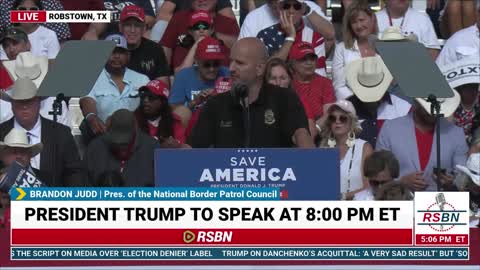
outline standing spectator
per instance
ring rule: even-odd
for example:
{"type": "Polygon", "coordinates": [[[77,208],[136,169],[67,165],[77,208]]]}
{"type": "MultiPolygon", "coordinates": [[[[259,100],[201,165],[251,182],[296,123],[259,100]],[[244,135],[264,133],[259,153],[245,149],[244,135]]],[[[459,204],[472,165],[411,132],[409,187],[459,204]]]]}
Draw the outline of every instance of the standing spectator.
{"type": "Polygon", "coordinates": [[[146,86],[142,86],[139,90],[140,100],[140,105],[135,112],[135,114],[139,128],[146,133],[160,141],[161,147],[180,147],[185,141],[185,130],[182,125],[181,119],[177,115],[173,113],[171,108],[168,104],[169,89],[167,84],[162,81],[155,80],[149,82],[146,86]]]}
{"type": "Polygon", "coordinates": [[[357,138],[361,130],[358,121],[354,107],[349,101],[344,100],[340,100],[334,103],[328,104],[324,107],[325,111],[321,126],[321,136],[322,140],[320,144],[321,147],[335,147],[339,149],[340,155],[340,190],[342,200],[352,200],[355,194],[366,188],[368,184],[366,180],[363,176],[363,165],[365,160],[373,151],[372,146],[366,141],[357,138]]]}
{"type": "Polygon", "coordinates": [[[471,25],[475,22],[476,13],[476,9],[480,3],[478,0],[447,0],[443,14],[441,18],[441,31],[444,37],[447,38],[459,31],[471,25]]]}
{"type": "MultiPolygon", "coordinates": [[[[160,0],[156,3],[163,2],[160,6],[157,11],[156,23],[152,29],[151,38],[152,40],[157,41],[161,40],[169,22],[172,18],[176,12],[182,11],[186,11],[191,9],[191,0],[168,0],[166,1],[160,0]]],[[[215,7],[215,12],[216,14],[236,20],[235,15],[232,9],[232,5],[230,0],[217,0],[215,7]]],[[[203,6],[208,6],[208,0],[201,1],[203,6]]]]}
{"type": "MultiPolygon", "coordinates": [[[[392,120],[386,121],[381,130],[377,141],[376,150],[384,149],[392,152],[398,159],[400,163],[400,180],[408,186],[413,191],[420,191],[425,190],[430,191],[440,189],[453,181],[453,176],[446,172],[450,172],[456,164],[465,164],[468,148],[464,138],[464,133],[462,129],[442,118],[440,122],[441,154],[441,167],[447,171],[434,174],[434,168],[437,163],[435,132],[435,118],[429,114],[430,108],[430,103],[422,99],[416,99],[414,106],[413,112],[403,117],[392,120]]],[[[451,116],[458,106],[460,99],[459,94],[455,91],[455,97],[447,99],[441,104],[441,113],[446,117],[451,116]]]]}
{"type": "Polygon", "coordinates": [[[156,43],[143,37],[146,30],[145,17],[144,11],[141,7],[134,5],[129,5],[123,9],[120,18],[120,30],[127,40],[128,48],[130,52],[130,58],[128,64],[128,68],[134,71],[144,74],[151,80],[162,80],[168,83],[170,73],[167,65],[167,61],[162,47],[156,43]]]}
{"type": "Polygon", "coordinates": [[[13,129],[20,129],[27,133],[30,144],[36,144],[41,142],[44,146],[42,153],[36,156],[31,159],[31,164],[33,168],[40,170],[40,172],[37,176],[48,186],[71,186],[84,185],[84,177],[78,150],[70,129],[70,128],[42,117],[40,114],[40,97],[36,96],[38,90],[36,86],[30,79],[24,78],[20,78],[15,81],[14,87],[10,95],[1,93],[12,105],[13,117],[0,125],[0,140],[4,139],[8,132],[13,129]]]}
{"type": "Polygon", "coordinates": [[[377,195],[379,188],[399,177],[399,162],[391,152],[387,151],[374,151],[370,156],[366,158],[363,169],[363,175],[368,181],[368,187],[365,189],[355,194],[353,200],[374,200],[377,195]]]}
{"type": "MultiPolygon", "coordinates": [[[[177,69],[181,65],[185,58],[191,45],[187,42],[189,30],[191,31],[194,23],[195,24],[202,21],[209,20],[203,13],[199,13],[198,11],[202,11],[207,12],[213,21],[208,21],[209,27],[215,32],[211,34],[211,36],[221,41],[226,49],[231,47],[237,39],[239,32],[239,28],[235,19],[218,14],[215,13],[216,0],[192,0],[191,10],[187,10],[176,12],[170,21],[160,42],[163,47],[169,63],[172,69],[177,69]]],[[[224,52],[228,55],[229,49],[224,52]]]]}
{"type": "Polygon", "coordinates": [[[293,88],[298,94],[300,96],[304,97],[312,111],[314,115],[314,119],[317,120],[323,115],[323,108],[325,104],[331,103],[335,102],[335,96],[331,80],[325,77],[318,75],[315,71],[317,60],[318,58],[312,45],[307,42],[300,42],[294,44],[290,51],[289,59],[293,72],[293,83],[292,81],[293,88]]]}
{"type": "Polygon", "coordinates": [[[429,51],[433,59],[437,57],[440,49],[440,45],[432,23],[428,16],[424,13],[417,11],[410,7],[410,0],[385,0],[386,7],[380,11],[376,13],[379,33],[382,33],[389,27],[395,26],[400,28],[401,32],[404,36],[415,35],[419,42],[423,44],[429,51]]]}
{"type": "MultiPolygon", "coordinates": [[[[16,0],[0,0],[0,33],[4,32],[13,27],[10,21],[10,10],[15,10],[15,6],[19,6],[18,5],[16,0]]],[[[68,25],[65,23],[44,23],[42,25],[49,29],[53,30],[56,34],[60,42],[66,41],[71,38],[71,34],[68,25]]],[[[43,10],[54,11],[63,11],[64,9],[61,3],[57,0],[40,0],[38,6],[43,7],[43,10]]]]}
{"type": "Polygon", "coordinates": [[[317,64],[317,72],[319,75],[326,76],[326,58],[327,52],[333,47],[335,35],[332,24],[325,18],[323,13],[319,7],[314,3],[310,1],[305,2],[302,0],[268,0],[266,4],[250,13],[242,26],[239,38],[250,37],[256,37],[263,41],[270,55],[276,57],[286,60],[293,43],[305,41],[313,44],[315,48],[315,52],[319,58],[317,64]]]}
{"type": "Polygon", "coordinates": [[[463,58],[474,57],[480,58],[480,2],[477,8],[477,22],[469,27],[461,30],[452,35],[447,41],[441,51],[436,61],[436,62],[440,67],[444,67],[451,64],[463,59],[463,58]]]}
{"type": "MultiPolygon", "coordinates": [[[[5,42],[9,57],[16,57],[11,60],[2,62],[6,70],[10,77],[14,80],[21,78],[30,78],[38,88],[48,72],[48,59],[44,56],[33,56],[31,52],[21,50],[28,48],[29,46],[26,35],[19,32],[17,35],[7,35],[5,42]],[[17,42],[15,53],[11,54],[10,53],[11,44],[15,43],[17,42]],[[18,38],[18,42],[14,40],[18,38]]],[[[49,114],[52,110],[55,99],[54,97],[45,97],[40,104],[40,115],[48,119],[53,120],[53,115],[49,114]]],[[[0,123],[9,120],[13,115],[12,107],[10,103],[0,99],[0,123]]],[[[71,115],[66,103],[62,101],[62,114],[58,115],[57,122],[70,127],[71,125],[71,115]]],[[[7,93],[11,93],[13,91],[7,91],[7,93]]]]}
{"type": "Polygon", "coordinates": [[[124,185],[128,187],[138,187],[153,186],[154,182],[154,164],[153,160],[155,148],[159,148],[158,141],[138,129],[135,122],[135,117],[132,111],[124,109],[120,109],[111,116],[109,123],[108,131],[103,135],[97,138],[88,145],[84,159],[88,173],[88,179],[93,181],[106,171],[110,171],[119,172],[122,176],[124,181],[124,185]]]}
{"type": "Polygon", "coordinates": [[[143,21],[145,28],[151,28],[155,22],[155,12],[149,0],[103,0],[104,5],[104,9],[111,12],[111,21],[108,25],[103,37],[113,34],[117,34],[120,32],[122,32],[118,25],[122,23],[122,13],[125,8],[131,9],[130,8],[132,5],[142,10],[143,17],[143,21]]]}
{"type": "MultiPolygon", "coordinates": [[[[109,24],[104,23],[70,23],[68,24],[71,34],[71,40],[100,40],[108,25],[109,24]]],[[[71,11],[101,11],[105,10],[104,1],[102,0],[90,0],[86,1],[72,0],[60,0],[60,1],[64,8],[64,10],[71,11]]]]}
{"type": "Polygon", "coordinates": [[[199,42],[195,55],[195,59],[198,65],[193,67],[186,68],[180,71],[175,78],[172,88],[172,92],[169,98],[169,102],[174,108],[180,105],[185,105],[193,111],[200,105],[213,93],[215,82],[219,77],[229,76],[229,72],[226,67],[220,66],[225,56],[222,50],[221,43],[217,40],[210,37],[206,37],[199,42]]]}
{"type": "Polygon", "coordinates": [[[346,82],[345,75],[345,67],[352,61],[362,58],[376,56],[375,50],[368,41],[368,37],[371,35],[376,35],[378,31],[376,21],[375,15],[367,4],[354,3],[348,8],[343,18],[343,42],[339,43],[336,47],[332,65],[333,81],[336,97],[338,99],[346,99],[354,94],[346,82]]]}
{"type": "Polygon", "coordinates": [[[221,148],[236,147],[289,147],[296,145],[300,147],[314,147],[313,142],[308,131],[308,124],[302,104],[297,95],[291,90],[273,86],[269,84],[265,84],[263,79],[265,66],[268,56],[261,41],[255,38],[246,38],[237,42],[232,48],[230,56],[231,61],[230,70],[233,81],[232,91],[220,94],[208,100],[202,111],[189,139],[191,145],[198,148],[213,147],[221,148]],[[243,122],[250,118],[250,124],[245,127],[243,122]]]}
{"type": "Polygon", "coordinates": [[[115,42],[116,46],[95,84],[88,95],[80,99],[80,107],[85,118],[80,128],[83,136],[87,144],[93,137],[102,134],[106,131],[105,121],[112,113],[123,108],[133,111],[139,106],[138,89],[148,83],[148,77],[144,75],[127,68],[130,56],[130,53],[127,48],[127,41],[123,36],[116,34],[107,37],[106,40],[110,40],[115,42]]]}
{"type": "MultiPolygon", "coordinates": [[[[60,45],[57,36],[55,32],[37,23],[20,23],[20,28],[24,30],[28,37],[31,47],[30,51],[31,51],[33,55],[40,56],[47,56],[51,60],[55,58],[58,53],[60,49],[60,45]]],[[[13,8],[16,10],[43,10],[40,0],[16,0],[13,8]]],[[[4,52],[2,52],[1,59],[6,60],[7,58],[4,52]]]]}

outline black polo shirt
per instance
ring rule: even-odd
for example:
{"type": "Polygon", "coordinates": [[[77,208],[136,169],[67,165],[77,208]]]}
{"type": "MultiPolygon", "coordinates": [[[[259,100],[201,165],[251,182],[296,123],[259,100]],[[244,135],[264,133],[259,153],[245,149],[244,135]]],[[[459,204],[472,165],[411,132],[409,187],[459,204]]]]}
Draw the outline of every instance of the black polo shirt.
{"type": "MultiPolygon", "coordinates": [[[[249,106],[250,120],[250,147],[256,148],[293,147],[292,137],[297,129],[302,128],[308,129],[308,121],[302,104],[296,93],[292,90],[265,84],[260,91],[258,99],[249,106]]],[[[189,144],[195,148],[205,148],[209,147],[222,148],[239,148],[244,147],[245,137],[243,115],[243,107],[236,101],[229,91],[218,95],[208,100],[202,111],[189,139],[189,144]]]]}

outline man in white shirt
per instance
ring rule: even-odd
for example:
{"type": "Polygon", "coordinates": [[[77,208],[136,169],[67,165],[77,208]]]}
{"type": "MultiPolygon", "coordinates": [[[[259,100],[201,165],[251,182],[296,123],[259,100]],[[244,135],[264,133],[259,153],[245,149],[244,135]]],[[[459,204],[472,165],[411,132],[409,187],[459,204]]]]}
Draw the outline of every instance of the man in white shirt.
{"type": "Polygon", "coordinates": [[[395,26],[400,28],[403,35],[408,36],[413,34],[417,37],[418,41],[428,48],[430,53],[435,60],[440,50],[440,45],[432,23],[427,14],[415,10],[409,7],[410,3],[410,0],[385,0],[386,7],[380,11],[376,13],[379,34],[382,34],[388,27],[395,26]]]}
{"type": "MultiPolygon", "coordinates": [[[[443,67],[467,57],[476,55],[480,54],[480,0],[477,6],[477,23],[467,28],[461,30],[457,32],[447,40],[438,57],[436,60],[437,66],[443,67]]],[[[480,58],[479,55],[476,59],[480,58]]]]}

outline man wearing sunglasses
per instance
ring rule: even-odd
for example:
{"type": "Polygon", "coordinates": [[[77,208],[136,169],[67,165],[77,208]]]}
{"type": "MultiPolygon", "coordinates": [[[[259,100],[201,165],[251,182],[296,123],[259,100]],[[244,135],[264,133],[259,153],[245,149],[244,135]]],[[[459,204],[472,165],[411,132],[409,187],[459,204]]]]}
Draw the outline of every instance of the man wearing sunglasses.
{"type": "Polygon", "coordinates": [[[221,44],[218,40],[207,36],[201,41],[199,43],[195,53],[195,60],[197,66],[186,68],[177,73],[172,88],[172,92],[169,98],[169,102],[173,108],[183,105],[187,106],[190,110],[194,111],[197,107],[202,105],[205,100],[214,92],[215,81],[220,77],[224,77],[229,76],[229,72],[227,68],[221,65],[221,64],[225,57],[221,44]]]}
{"type": "Polygon", "coordinates": [[[334,44],[335,34],[333,26],[326,18],[318,5],[311,1],[297,0],[268,0],[266,4],[249,13],[242,26],[239,38],[250,37],[256,37],[262,40],[268,50],[270,56],[278,57],[286,61],[291,47],[294,43],[303,41],[313,44],[316,53],[318,57],[316,71],[319,75],[326,76],[326,56],[334,44]]]}

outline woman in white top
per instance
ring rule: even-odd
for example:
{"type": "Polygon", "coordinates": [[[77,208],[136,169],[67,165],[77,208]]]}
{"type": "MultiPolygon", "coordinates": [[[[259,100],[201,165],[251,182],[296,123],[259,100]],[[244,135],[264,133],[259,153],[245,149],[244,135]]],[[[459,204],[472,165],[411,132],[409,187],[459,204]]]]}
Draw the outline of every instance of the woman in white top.
{"type": "Polygon", "coordinates": [[[343,42],[336,46],[333,62],[333,84],[335,91],[336,97],[338,100],[347,98],[353,95],[353,93],[346,82],[345,75],[345,68],[348,63],[361,58],[375,56],[375,50],[369,43],[367,38],[371,35],[376,35],[378,32],[376,19],[375,15],[368,5],[363,4],[359,1],[350,5],[346,11],[343,20],[343,42]]]}
{"type": "Polygon", "coordinates": [[[325,111],[321,126],[321,135],[322,139],[320,145],[322,147],[338,147],[340,155],[340,190],[342,199],[351,201],[355,194],[361,191],[367,187],[368,183],[363,176],[363,164],[365,159],[374,151],[370,144],[363,140],[356,138],[361,131],[356,114],[356,112],[351,102],[344,100],[339,100],[337,102],[325,105],[325,111]]]}
{"type": "MultiPolygon", "coordinates": [[[[57,55],[60,49],[59,41],[55,32],[47,28],[42,26],[37,23],[20,23],[19,26],[27,33],[31,46],[31,51],[33,55],[40,56],[46,56],[50,59],[54,59],[57,55]]],[[[14,5],[14,9],[19,10],[42,10],[43,8],[39,0],[17,0],[14,5]]]]}

